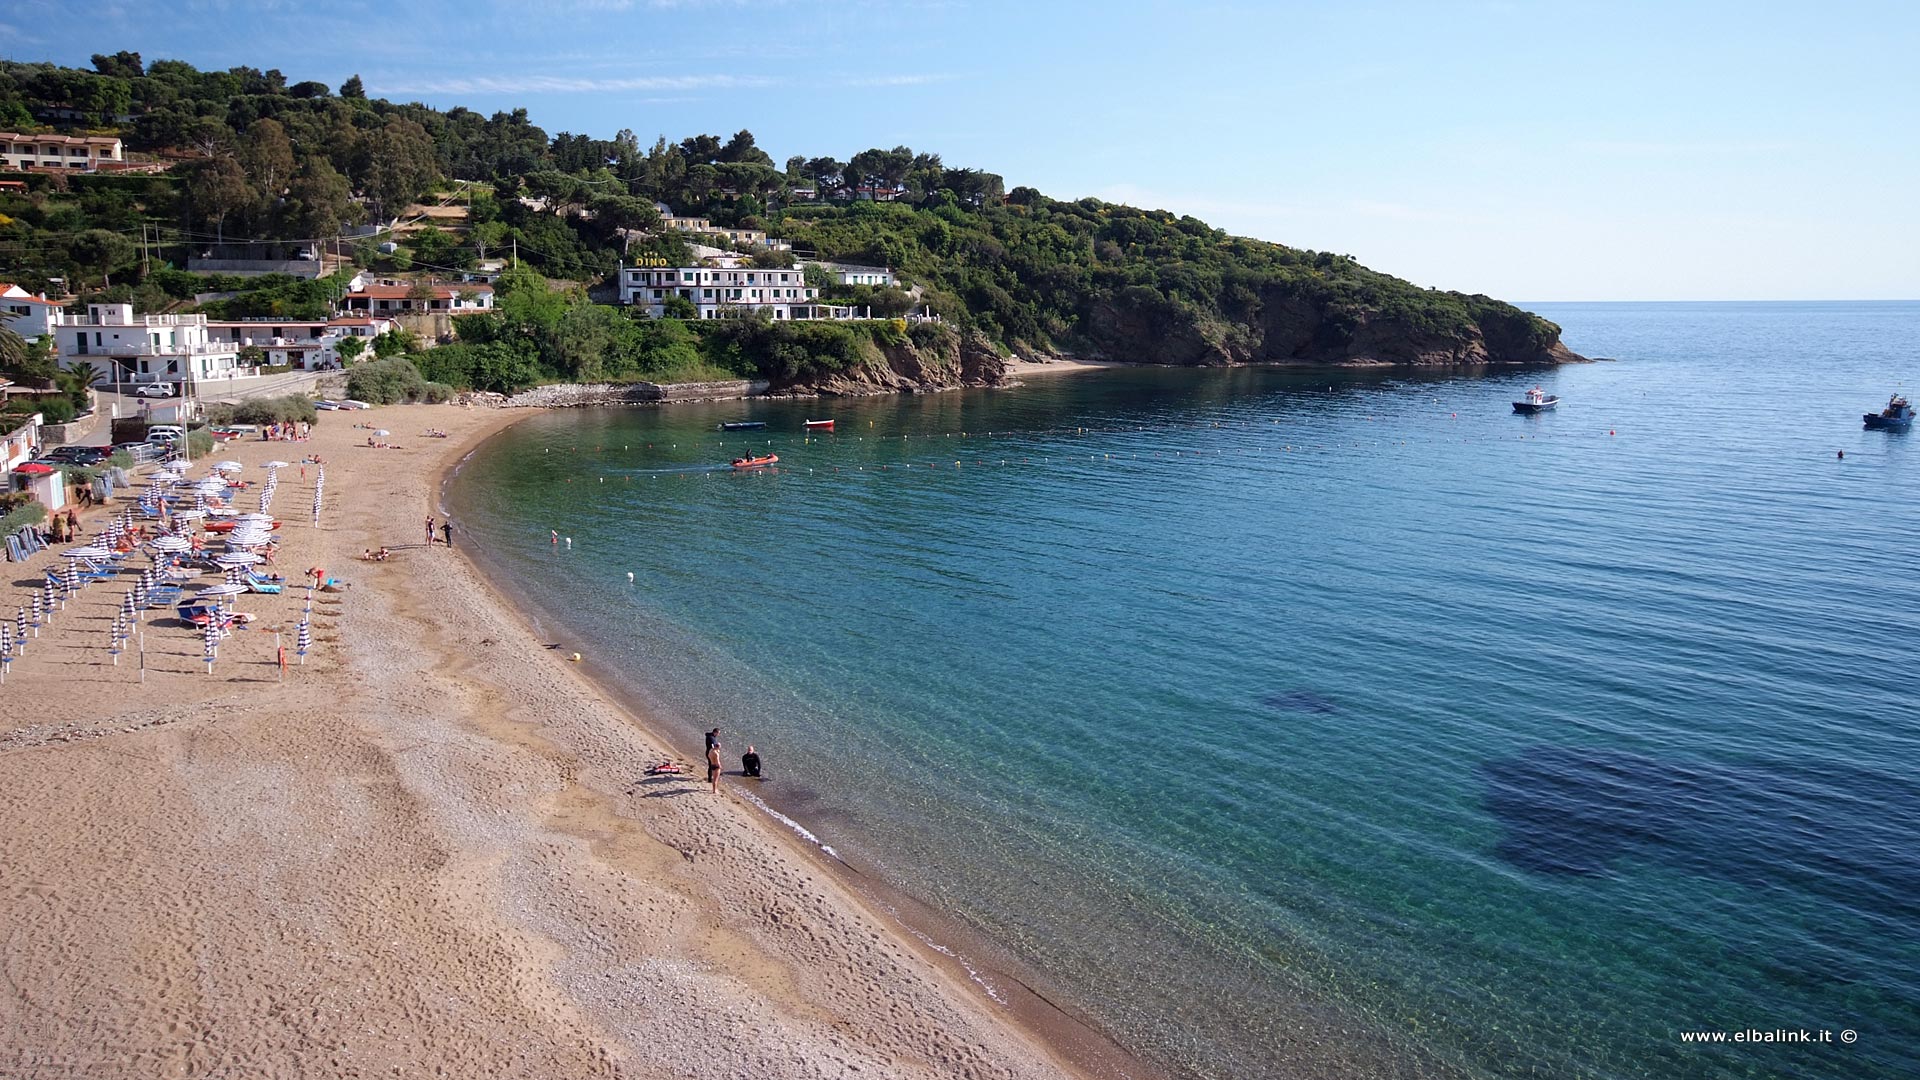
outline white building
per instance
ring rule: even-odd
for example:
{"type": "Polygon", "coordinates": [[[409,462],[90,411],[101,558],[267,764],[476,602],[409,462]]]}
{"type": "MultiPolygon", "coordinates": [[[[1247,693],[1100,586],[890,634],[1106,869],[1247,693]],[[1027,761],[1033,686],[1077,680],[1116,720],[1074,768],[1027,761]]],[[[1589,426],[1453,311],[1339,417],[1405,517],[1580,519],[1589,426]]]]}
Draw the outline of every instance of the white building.
{"type": "Polygon", "coordinates": [[[776,320],[795,320],[842,317],[829,313],[825,305],[816,305],[819,290],[805,285],[803,271],[782,269],[685,267],[622,267],[619,274],[621,303],[646,306],[652,317],[662,317],[667,297],[679,296],[693,303],[701,319],[723,318],[767,312],[776,320]]]}
{"type": "Polygon", "coordinates": [[[60,302],[48,299],[44,294],[32,294],[16,284],[0,284],[0,310],[15,316],[8,325],[24,339],[31,341],[50,333],[53,317],[59,314],[63,306],[60,302]]]}
{"type": "Polygon", "coordinates": [[[862,285],[881,287],[894,286],[898,284],[896,277],[889,268],[827,262],[816,262],[807,264],[822,267],[835,276],[838,283],[845,286],[862,285]]]}
{"type": "Polygon", "coordinates": [[[122,163],[124,159],[121,139],[110,136],[70,136],[50,134],[31,135],[0,131],[0,167],[21,169],[46,168],[95,170],[104,162],[122,163]]]}
{"type": "Polygon", "coordinates": [[[59,367],[70,370],[86,363],[98,370],[97,382],[145,383],[160,382],[179,384],[231,379],[242,374],[237,344],[212,339],[205,314],[134,315],[131,304],[89,304],[85,315],[58,315],[51,321],[59,367]]]}
{"type": "Polygon", "coordinates": [[[289,366],[298,370],[322,370],[342,367],[336,345],[347,336],[370,339],[395,328],[394,320],[373,316],[337,316],[327,320],[276,320],[267,318],[209,321],[207,325],[209,340],[233,345],[238,352],[254,347],[261,351],[257,363],[272,366],[289,366]]]}
{"type": "Polygon", "coordinates": [[[697,217],[663,216],[662,223],[665,228],[692,234],[725,239],[737,245],[775,250],[790,250],[792,245],[788,241],[769,237],[765,231],[760,230],[712,225],[709,219],[697,217]]]}
{"type": "Polygon", "coordinates": [[[432,283],[422,290],[418,284],[384,283],[365,285],[341,298],[341,310],[378,316],[417,313],[465,314],[493,309],[494,291],[491,285],[475,283],[449,285],[432,283]],[[430,290],[431,296],[423,295],[430,290]]]}

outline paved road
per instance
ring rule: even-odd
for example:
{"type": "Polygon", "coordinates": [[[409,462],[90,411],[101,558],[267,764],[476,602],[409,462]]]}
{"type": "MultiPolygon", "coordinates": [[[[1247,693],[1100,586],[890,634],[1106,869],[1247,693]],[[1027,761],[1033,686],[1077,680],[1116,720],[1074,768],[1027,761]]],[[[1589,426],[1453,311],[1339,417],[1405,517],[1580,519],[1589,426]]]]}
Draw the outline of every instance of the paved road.
{"type": "MultiPolygon", "coordinates": [[[[75,442],[81,445],[106,445],[110,443],[111,418],[116,415],[122,418],[146,415],[152,423],[177,423],[176,411],[180,398],[147,398],[135,396],[132,392],[116,393],[106,385],[96,386],[96,423],[92,431],[75,442]]],[[[309,393],[320,378],[338,372],[317,371],[288,373],[232,382],[206,382],[198,385],[199,399],[203,404],[227,403],[253,398],[296,393],[309,393]]]]}

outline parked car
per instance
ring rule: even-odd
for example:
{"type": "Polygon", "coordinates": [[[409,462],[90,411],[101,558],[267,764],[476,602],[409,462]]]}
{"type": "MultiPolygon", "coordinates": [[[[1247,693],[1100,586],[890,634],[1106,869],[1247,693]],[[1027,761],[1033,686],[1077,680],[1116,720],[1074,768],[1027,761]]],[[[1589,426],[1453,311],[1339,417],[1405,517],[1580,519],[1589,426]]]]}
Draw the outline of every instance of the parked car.
{"type": "Polygon", "coordinates": [[[340,404],[331,400],[322,399],[314,401],[314,409],[324,411],[333,411],[341,408],[340,404]]]}
{"type": "Polygon", "coordinates": [[[77,445],[60,445],[46,452],[41,460],[48,463],[59,465],[77,465],[91,467],[104,461],[112,454],[108,447],[77,445]]]}
{"type": "Polygon", "coordinates": [[[174,397],[173,385],[168,383],[152,383],[142,385],[135,390],[135,395],[142,397],[174,397]]]}
{"type": "Polygon", "coordinates": [[[170,443],[183,440],[185,436],[184,429],[177,425],[154,425],[148,429],[146,441],[152,443],[170,443]]]}

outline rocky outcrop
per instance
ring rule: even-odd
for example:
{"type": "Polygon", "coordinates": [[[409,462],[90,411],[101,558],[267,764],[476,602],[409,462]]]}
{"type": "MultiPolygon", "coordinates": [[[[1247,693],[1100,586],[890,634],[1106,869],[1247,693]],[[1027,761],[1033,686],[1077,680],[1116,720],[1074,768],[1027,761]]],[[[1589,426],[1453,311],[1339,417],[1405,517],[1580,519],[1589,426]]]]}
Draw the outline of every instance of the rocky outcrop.
{"type": "Polygon", "coordinates": [[[535,407],[542,408],[608,406],[736,399],[761,395],[767,392],[769,384],[757,379],[719,382],[660,384],[646,382],[624,383],[554,384],[533,387],[505,399],[499,403],[506,407],[535,407]]]}
{"type": "Polygon", "coordinates": [[[943,328],[939,333],[928,333],[889,344],[875,344],[865,364],[809,380],[798,380],[773,387],[771,393],[796,395],[853,396],[937,392],[961,387],[1001,385],[1007,381],[1007,362],[984,336],[976,333],[965,336],[943,328]]]}

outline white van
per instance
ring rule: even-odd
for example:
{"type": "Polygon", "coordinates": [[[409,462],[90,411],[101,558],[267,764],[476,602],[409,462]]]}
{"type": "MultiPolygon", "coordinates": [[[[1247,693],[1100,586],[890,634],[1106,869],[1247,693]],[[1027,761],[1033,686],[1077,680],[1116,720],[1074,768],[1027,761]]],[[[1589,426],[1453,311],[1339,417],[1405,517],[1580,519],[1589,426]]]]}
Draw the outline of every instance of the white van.
{"type": "Polygon", "coordinates": [[[178,425],[152,425],[147,430],[146,441],[153,443],[171,443],[184,439],[185,435],[184,429],[178,425]]]}

